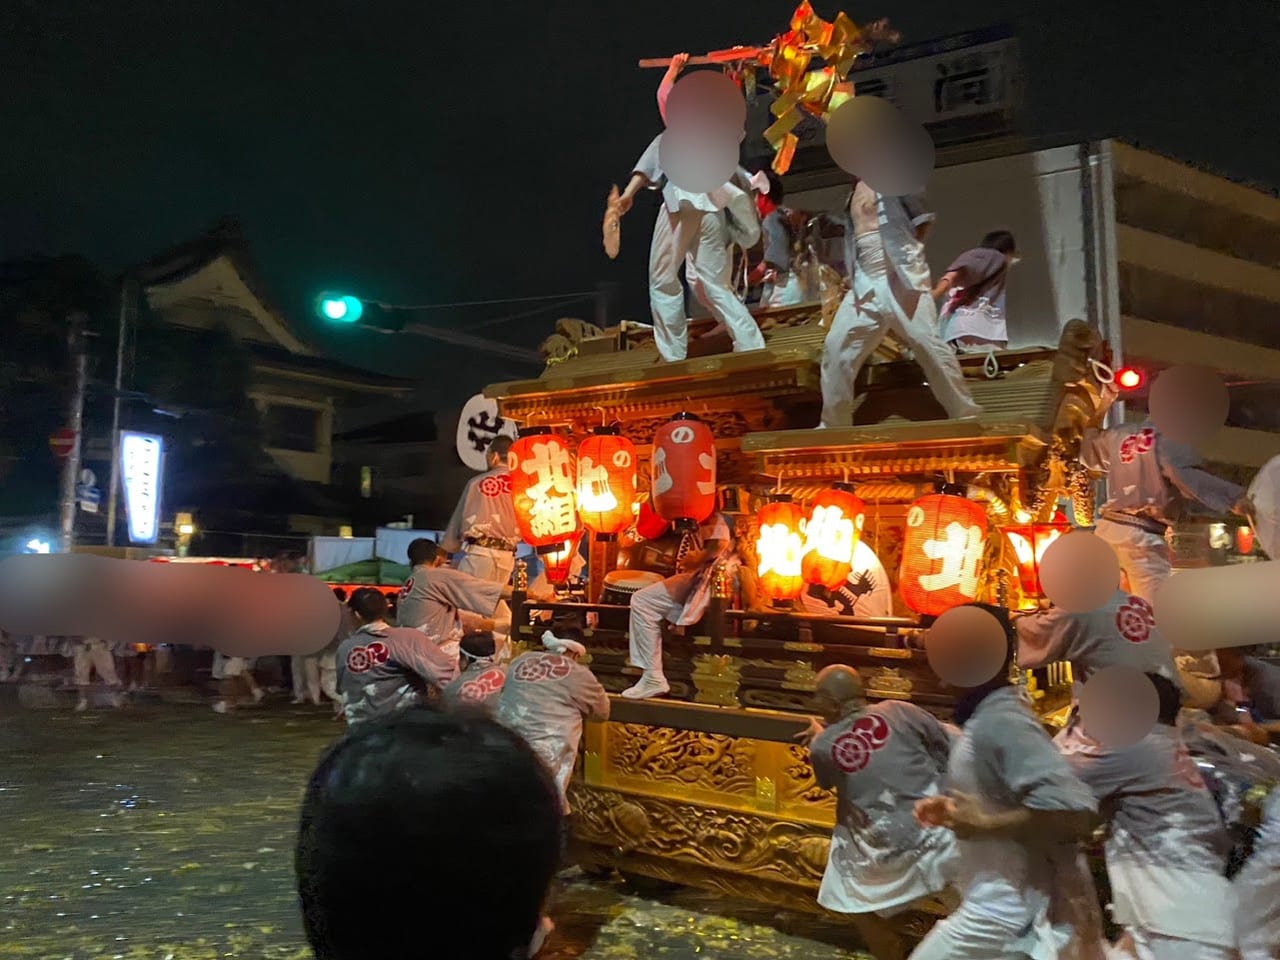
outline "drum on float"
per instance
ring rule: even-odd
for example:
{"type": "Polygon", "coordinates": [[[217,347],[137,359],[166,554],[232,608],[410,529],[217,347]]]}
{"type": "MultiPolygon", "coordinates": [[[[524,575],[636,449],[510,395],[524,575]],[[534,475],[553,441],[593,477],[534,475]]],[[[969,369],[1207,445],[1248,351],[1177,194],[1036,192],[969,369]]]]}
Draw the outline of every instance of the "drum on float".
{"type": "Polygon", "coordinates": [[[629,606],[633,595],[640,590],[664,579],[661,574],[652,571],[628,569],[617,569],[605,575],[601,599],[602,604],[621,606],[629,606]]]}

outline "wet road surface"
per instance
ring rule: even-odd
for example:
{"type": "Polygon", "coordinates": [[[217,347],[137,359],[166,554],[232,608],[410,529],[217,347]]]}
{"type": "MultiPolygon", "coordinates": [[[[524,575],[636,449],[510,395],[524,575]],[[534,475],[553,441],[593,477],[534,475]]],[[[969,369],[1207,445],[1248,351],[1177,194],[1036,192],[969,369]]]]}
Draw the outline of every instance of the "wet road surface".
{"type": "MultiPolygon", "coordinates": [[[[73,958],[79,960],[199,960],[233,957],[305,960],[309,956],[296,910],[292,857],[297,812],[306,778],[323,748],[342,731],[323,711],[272,705],[222,717],[199,705],[152,705],[88,714],[22,708],[0,701],[0,958],[73,958]]],[[[542,956],[554,960],[649,956],[668,958],[863,960],[849,927],[689,890],[643,895],[620,881],[593,881],[574,872],[562,881],[554,914],[558,927],[542,956]]]]}

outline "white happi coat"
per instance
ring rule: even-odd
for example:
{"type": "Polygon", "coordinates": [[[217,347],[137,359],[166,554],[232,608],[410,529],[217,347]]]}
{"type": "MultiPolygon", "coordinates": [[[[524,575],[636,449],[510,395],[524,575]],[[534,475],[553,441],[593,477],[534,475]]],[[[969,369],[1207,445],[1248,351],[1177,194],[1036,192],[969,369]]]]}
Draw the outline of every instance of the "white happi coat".
{"type": "Polygon", "coordinates": [[[1157,724],[1145,739],[1130,747],[1114,749],[1076,742],[1065,750],[1074,773],[1093,790],[1102,810],[1110,812],[1110,827],[1105,845],[1106,863],[1111,885],[1114,922],[1136,932],[1139,942],[1180,941],[1200,947],[1195,954],[1208,960],[1230,951],[1235,943],[1235,895],[1225,873],[1230,842],[1217,807],[1196,764],[1175,727],[1157,724]]]}
{"type": "Polygon", "coordinates": [[[1077,691],[1094,674],[1107,667],[1122,666],[1160,675],[1176,684],[1177,676],[1172,649],[1157,627],[1153,607],[1142,598],[1118,589],[1103,606],[1085,613],[1071,613],[1056,607],[1015,619],[1018,642],[1018,663],[1021,668],[1036,669],[1058,661],[1070,661],[1077,691]]]}
{"type": "MultiPolygon", "coordinates": [[[[912,960],[1048,960],[1097,954],[1080,943],[1092,936],[1091,924],[1096,918],[1096,892],[1074,844],[1048,853],[1006,838],[976,838],[957,841],[959,856],[957,871],[964,899],[958,909],[936,925],[912,955],[912,960]]],[[[1048,738],[1017,688],[1007,687],[988,694],[965,725],[949,759],[948,787],[973,797],[991,812],[1006,812],[1021,807],[1040,810],[1097,811],[1096,801],[1048,738]]]]}
{"type": "Polygon", "coordinates": [[[512,495],[510,472],[506,466],[500,466],[474,477],[467,482],[444,533],[440,546],[456,556],[456,568],[471,575],[503,584],[507,583],[514,567],[515,551],[520,539],[512,495]]]}
{"type": "Polygon", "coordinates": [[[379,622],[364,625],[340,644],[337,653],[337,682],[348,724],[353,724],[418,704],[432,689],[438,690],[453,679],[457,671],[457,659],[449,656],[420,631],[379,622]]]}
{"type": "Polygon", "coordinates": [[[1200,458],[1192,448],[1166,439],[1151,422],[1125,424],[1103,431],[1086,431],[1079,458],[1089,469],[1107,475],[1107,498],[1101,507],[1095,533],[1115,548],[1132,591],[1153,604],[1157,588],[1172,574],[1171,554],[1163,532],[1177,519],[1184,501],[1197,501],[1215,513],[1227,513],[1243,493],[1243,489],[1199,469],[1200,458]]]}
{"type": "Polygon", "coordinates": [[[520,734],[545,763],[560,789],[565,811],[569,812],[567,790],[577,756],[585,719],[603,721],[609,718],[610,703],[607,693],[589,669],[562,655],[548,652],[529,652],[510,663],[495,711],[495,719],[520,734]]]}
{"type": "Polygon", "coordinates": [[[1254,852],[1234,881],[1238,896],[1237,932],[1240,960],[1277,960],[1280,956],[1280,787],[1273,787],[1264,807],[1264,819],[1254,846],[1254,852]]]}
{"type": "Polygon", "coordinates": [[[459,638],[465,629],[476,626],[475,621],[485,617],[492,617],[502,599],[503,584],[479,578],[449,567],[418,566],[414,568],[400,591],[397,607],[397,625],[421,630],[438,643],[446,643],[459,638]]]}
{"type": "Polygon", "coordinates": [[[956,856],[955,834],[944,828],[923,828],[914,817],[914,801],[937,794],[947,766],[951,743],[959,731],[947,728],[930,713],[912,704],[885,700],[827,727],[811,744],[810,753],[818,785],[837,791],[837,813],[827,865],[818,894],[819,905],[838,913],[892,913],[917,900],[938,893],[948,884],[956,856]]]}

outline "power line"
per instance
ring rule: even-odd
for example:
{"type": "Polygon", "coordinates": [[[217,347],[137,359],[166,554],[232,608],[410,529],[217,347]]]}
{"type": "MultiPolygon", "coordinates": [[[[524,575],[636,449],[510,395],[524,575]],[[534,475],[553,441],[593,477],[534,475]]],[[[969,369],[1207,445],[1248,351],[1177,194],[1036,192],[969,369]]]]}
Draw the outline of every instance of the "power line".
{"type": "Polygon", "coordinates": [[[403,310],[410,311],[444,309],[475,306],[534,302],[572,298],[569,302],[575,302],[579,299],[597,296],[596,291],[582,291],[518,298],[501,298],[497,299],[414,305],[394,304],[368,298],[359,298],[364,302],[378,307],[384,310],[403,310]]]}

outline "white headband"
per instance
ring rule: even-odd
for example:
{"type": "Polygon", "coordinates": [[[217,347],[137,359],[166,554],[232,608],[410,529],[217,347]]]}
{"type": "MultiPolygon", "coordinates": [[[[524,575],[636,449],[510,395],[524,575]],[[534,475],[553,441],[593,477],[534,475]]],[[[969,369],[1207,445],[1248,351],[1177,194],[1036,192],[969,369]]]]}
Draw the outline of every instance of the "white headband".
{"type": "Polygon", "coordinates": [[[562,654],[570,652],[578,656],[585,654],[586,650],[585,646],[571,639],[566,639],[555,636],[553,632],[549,630],[544,632],[541,639],[544,646],[553,652],[562,654]]]}
{"type": "Polygon", "coordinates": [[[749,180],[750,185],[759,192],[765,195],[769,194],[771,185],[766,172],[762,170],[752,175],[749,180]]]}

